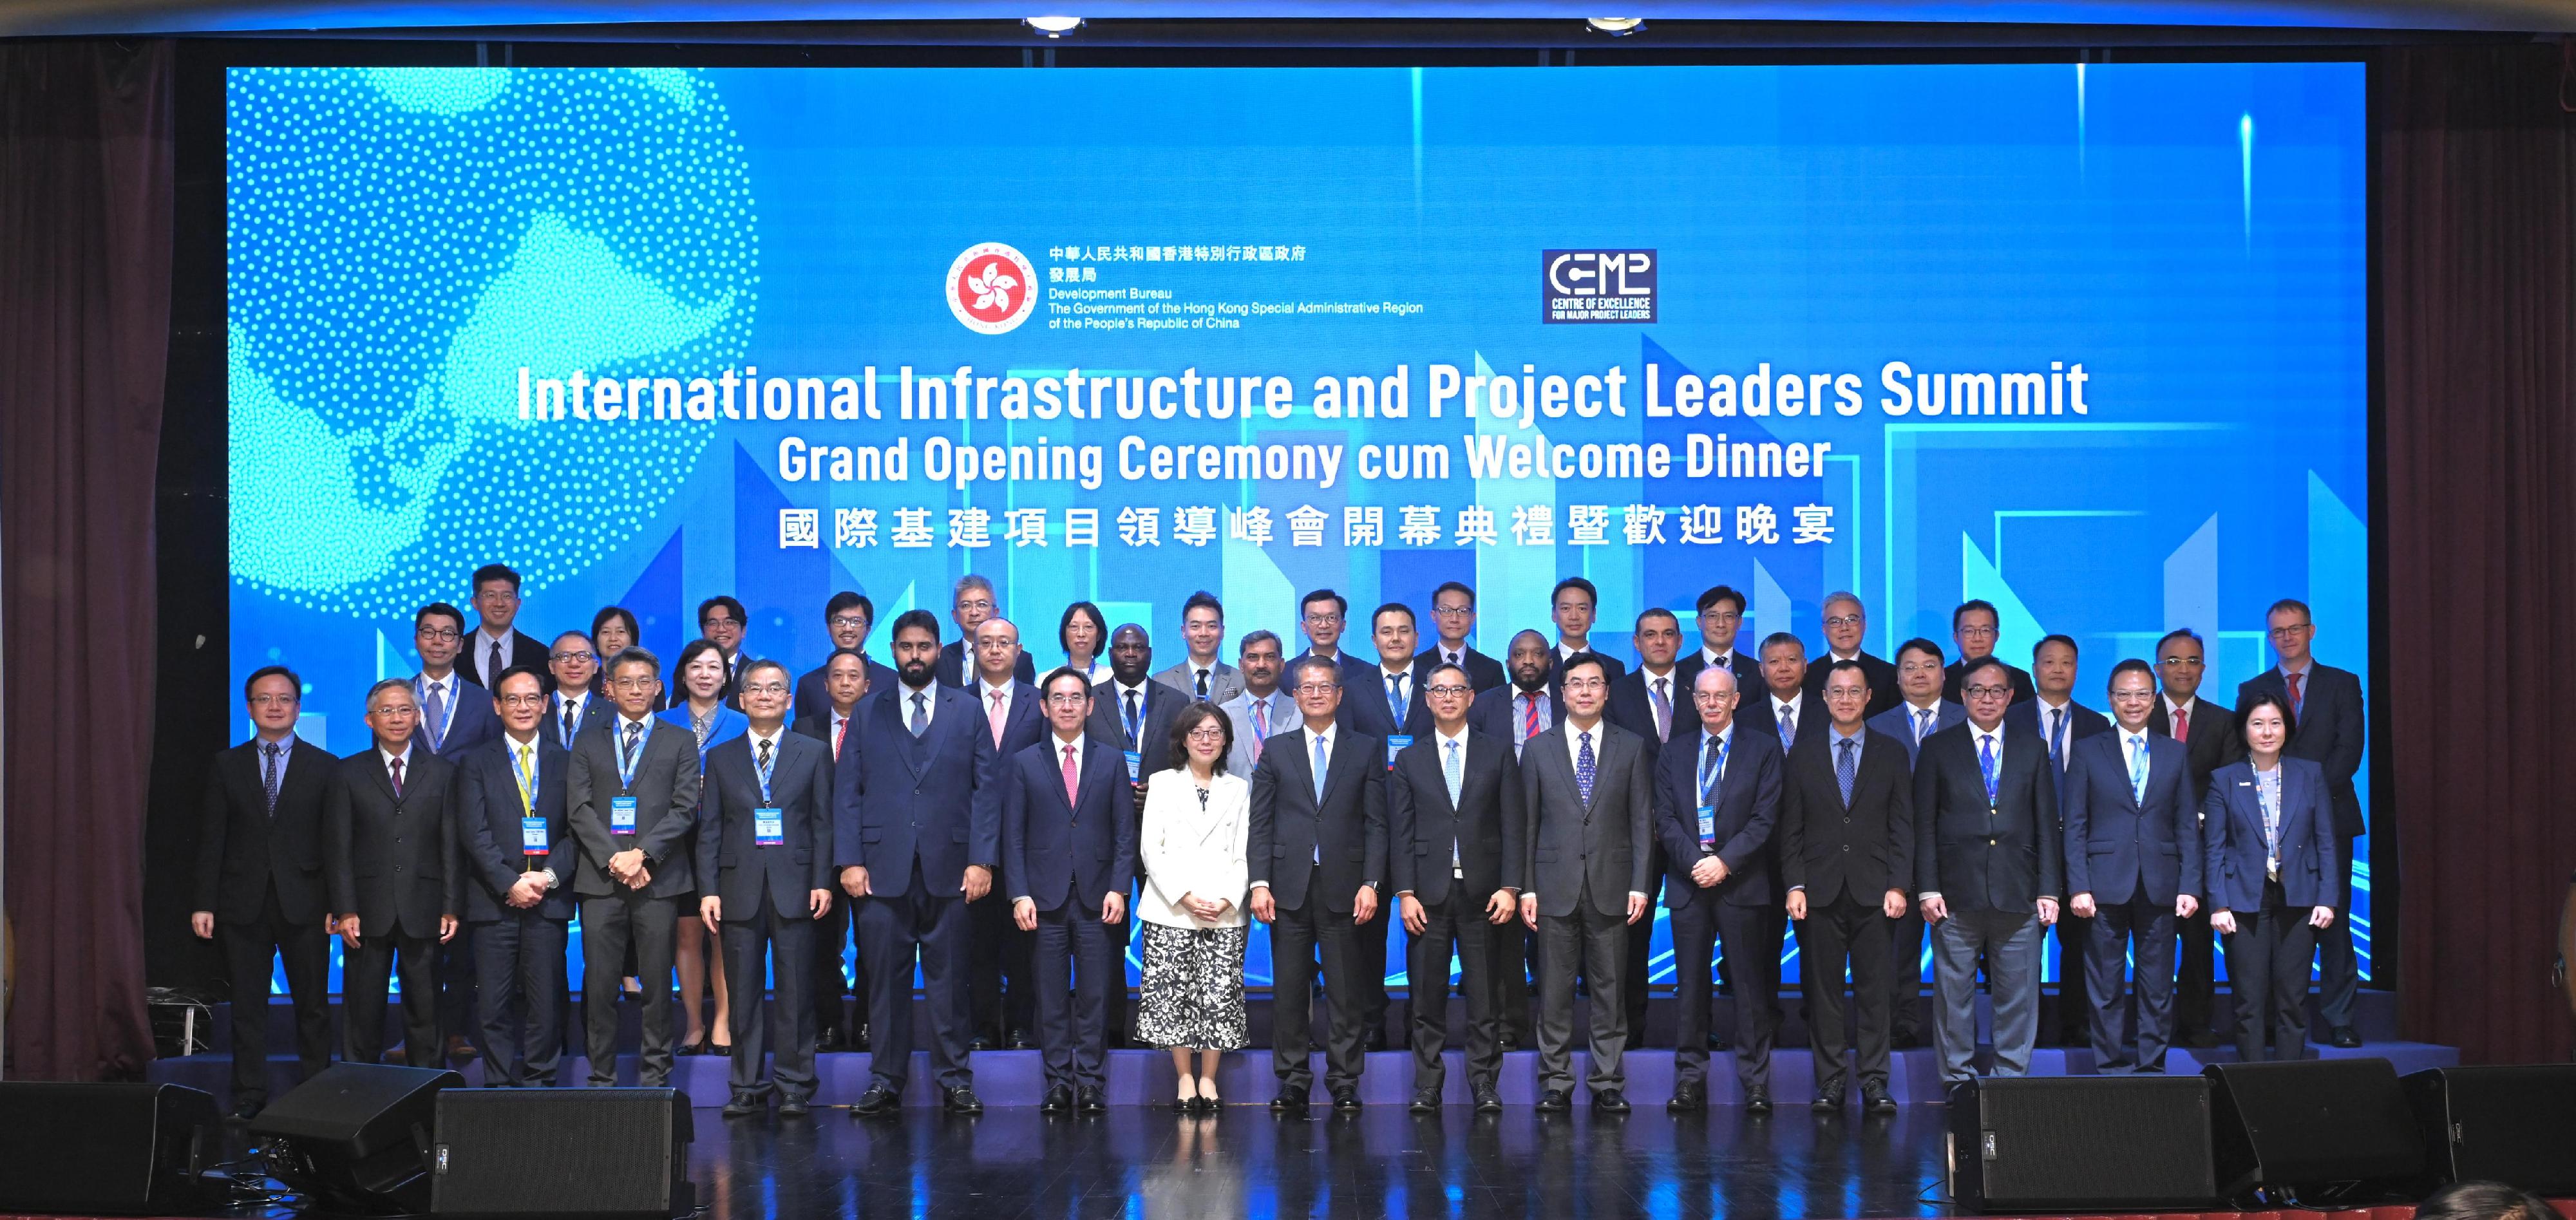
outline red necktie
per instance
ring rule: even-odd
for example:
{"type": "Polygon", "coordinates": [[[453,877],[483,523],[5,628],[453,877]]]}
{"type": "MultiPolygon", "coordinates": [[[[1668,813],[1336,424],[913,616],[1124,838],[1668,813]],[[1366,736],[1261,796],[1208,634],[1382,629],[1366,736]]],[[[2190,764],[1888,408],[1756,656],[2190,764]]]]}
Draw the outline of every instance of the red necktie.
{"type": "Polygon", "coordinates": [[[1539,716],[1535,695],[1524,695],[1523,740],[1533,737],[1541,731],[1539,725],[1539,716]]]}
{"type": "Polygon", "coordinates": [[[2188,739],[2189,725],[2187,708],[2176,707],[2172,716],[2173,738],[2178,742],[2187,743],[2188,739]]]}
{"type": "Polygon", "coordinates": [[[2285,673],[2285,679],[2292,711],[2294,715],[2299,713],[2302,701],[2302,689],[2304,673],[2285,673]]]}
{"type": "Polygon", "coordinates": [[[846,734],[847,718],[843,717],[835,721],[832,751],[834,759],[838,761],[844,739],[846,734]]]}

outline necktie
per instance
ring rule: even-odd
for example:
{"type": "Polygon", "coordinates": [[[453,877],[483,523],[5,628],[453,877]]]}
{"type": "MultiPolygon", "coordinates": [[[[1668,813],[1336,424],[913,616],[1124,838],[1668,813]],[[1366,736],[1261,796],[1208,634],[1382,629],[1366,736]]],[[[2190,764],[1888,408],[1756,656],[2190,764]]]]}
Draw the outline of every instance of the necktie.
{"type": "Polygon", "coordinates": [[[1078,807],[1078,769],[1076,761],[1076,746],[1072,743],[1065,743],[1062,747],[1063,757],[1061,769],[1068,807],[1078,807]]]}
{"type": "Polygon", "coordinates": [[[637,749],[640,741],[641,724],[630,721],[624,726],[624,742],[621,752],[621,762],[624,769],[631,772],[636,764],[637,749]]]}
{"type": "Polygon", "coordinates": [[[1208,698],[1210,693],[1209,680],[1209,670],[1204,667],[1196,668],[1196,694],[1198,698],[1203,700],[1208,698]]]}
{"type": "Polygon", "coordinates": [[[842,744],[846,734],[847,717],[837,717],[834,724],[833,743],[832,747],[834,759],[838,761],[841,751],[842,744]]]}
{"type": "Polygon", "coordinates": [[[576,704],[567,698],[563,703],[561,742],[569,749],[574,739],[576,730],[576,704]]]}
{"type": "Polygon", "coordinates": [[[397,757],[390,760],[390,776],[392,787],[397,798],[401,797],[403,786],[403,758],[397,757]]]}
{"type": "MultiPolygon", "coordinates": [[[[757,765],[765,787],[772,768],[772,755],[773,741],[764,738],[758,744],[758,752],[757,765]]],[[[767,800],[767,794],[764,790],[763,799],[767,800]]]]}
{"type": "Polygon", "coordinates": [[[1795,710],[1793,705],[1783,702],[1778,705],[1779,736],[1784,749],[1793,746],[1795,733],[1795,710]]]}
{"type": "Polygon", "coordinates": [[[519,790],[523,806],[523,816],[533,816],[533,801],[536,785],[533,744],[513,743],[517,761],[516,770],[519,790]]]}
{"type": "Polygon", "coordinates": [[[1672,718],[1672,705],[1668,691],[1668,678],[1659,677],[1654,680],[1652,692],[1652,702],[1656,725],[1656,733],[1659,741],[1668,741],[1672,718]]]}
{"type": "Polygon", "coordinates": [[[1839,739],[1836,771],[1841,797],[1846,810],[1850,807],[1856,775],[1856,740],[1849,737],[1839,739]]]}
{"type": "Polygon", "coordinates": [[[490,645],[487,672],[487,689],[498,681],[498,676],[505,667],[503,655],[498,640],[493,640],[490,645]]]}
{"type": "Polygon", "coordinates": [[[1702,753],[1698,776],[1698,795],[1700,804],[1711,804],[1717,787],[1722,781],[1727,753],[1731,743],[1729,738],[1709,736],[1703,738],[1702,753]]]}
{"type": "Polygon", "coordinates": [[[430,742],[434,752],[439,746],[438,736],[444,716],[443,680],[427,684],[429,692],[423,728],[430,734],[430,742]]]}
{"type": "Polygon", "coordinates": [[[2147,746],[2144,736],[2132,736],[2130,740],[2131,752],[2130,774],[2135,802],[2142,807],[2147,776],[2147,746]]]}
{"type": "Polygon", "coordinates": [[[1124,725],[1127,745],[1131,748],[1139,748],[1138,741],[1140,728],[1139,705],[1139,694],[1131,689],[1125,693],[1125,702],[1124,725]]]}
{"type": "Polygon", "coordinates": [[[1387,677],[1387,701],[1392,721],[1401,729],[1405,717],[1405,698],[1402,686],[1404,674],[1394,674],[1387,677]]]}
{"type": "Polygon", "coordinates": [[[1313,749],[1313,776],[1314,798],[1319,809],[1323,798],[1328,767],[1326,736],[1322,733],[1314,736],[1313,749]]]}
{"type": "Polygon", "coordinates": [[[1915,713],[1916,724],[1915,733],[1915,741],[1918,745],[1933,729],[1936,713],[1930,709],[1917,709],[1915,713]]]}
{"type": "Polygon", "coordinates": [[[1271,703],[1267,697],[1253,700],[1252,707],[1255,731],[1252,743],[1252,756],[1255,763],[1259,761],[1269,728],[1268,709],[1271,703]]]}
{"type": "Polygon", "coordinates": [[[1980,736],[1979,761],[1984,785],[1991,808],[1997,799],[1999,778],[1994,750],[1994,738],[1990,733],[1980,736]]]}
{"type": "Polygon", "coordinates": [[[2184,707],[2176,707],[2171,718],[2174,740],[2188,744],[2189,724],[2188,710],[2184,707]]]}
{"type": "Polygon", "coordinates": [[[989,693],[990,706],[988,717],[994,742],[997,748],[1002,744],[1004,725],[1004,691],[994,690],[989,693]]]}
{"type": "Polygon", "coordinates": [[[1452,740],[1445,743],[1444,776],[1452,808],[1456,809],[1460,800],[1463,775],[1459,741],[1452,740]]]}
{"type": "Polygon", "coordinates": [[[263,781],[267,811],[273,814],[279,791],[279,780],[278,769],[281,747],[277,742],[266,742],[261,746],[264,756],[263,781]]]}
{"type": "Polygon", "coordinates": [[[1519,738],[1516,742],[1516,756],[1520,745],[1540,731],[1540,715],[1537,694],[1527,694],[1521,697],[1524,709],[1519,738]]]}
{"type": "Polygon", "coordinates": [[[2064,735],[2065,709],[2057,708],[2050,711],[2051,721],[2048,740],[2052,764],[2062,771],[2064,767],[2063,749],[2064,735]]]}
{"type": "Polygon", "coordinates": [[[921,737],[926,731],[928,724],[928,714],[926,708],[926,692],[915,692],[912,696],[914,708],[909,728],[910,733],[917,738],[921,737]]]}
{"type": "Polygon", "coordinates": [[[1596,772],[1596,760],[1591,741],[1592,734],[1588,731],[1579,733],[1579,748],[1576,764],[1576,777],[1580,797],[1587,806],[1591,802],[1596,772]]]}
{"type": "Polygon", "coordinates": [[[2302,692],[2305,673],[2290,674],[2284,675],[2292,711],[2294,716],[2299,712],[2303,697],[2302,692]]]}

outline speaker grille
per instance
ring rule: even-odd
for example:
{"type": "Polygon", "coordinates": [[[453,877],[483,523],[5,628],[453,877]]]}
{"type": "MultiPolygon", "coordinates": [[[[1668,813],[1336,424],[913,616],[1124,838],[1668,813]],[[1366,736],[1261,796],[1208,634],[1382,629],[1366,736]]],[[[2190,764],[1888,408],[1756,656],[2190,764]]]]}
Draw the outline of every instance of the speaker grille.
{"type": "Polygon", "coordinates": [[[439,1097],[437,1148],[433,1163],[433,1214],[456,1217],[550,1215],[669,1217],[685,1175],[684,1147],[690,1136],[685,1100],[673,1089],[450,1090],[439,1097]]]}
{"type": "Polygon", "coordinates": [[[2069,1078],[1988,1079],[1979,1086],[1977,1146],[1959,1151],[1981,1161],[1984,1201],[1989,1206],[2062,1207],[2080,1210],[2187,1206],[2209,1202],[2216,1194],[2210,1151],[2210,1086],[2199,1077],[2069,1078]]]}

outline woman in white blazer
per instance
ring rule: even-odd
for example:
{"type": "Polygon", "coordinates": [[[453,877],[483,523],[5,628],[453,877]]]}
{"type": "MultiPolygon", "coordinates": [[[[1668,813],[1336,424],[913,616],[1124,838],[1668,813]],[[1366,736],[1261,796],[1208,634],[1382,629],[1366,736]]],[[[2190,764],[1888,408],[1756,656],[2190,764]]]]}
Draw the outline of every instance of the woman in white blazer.
{"type": "Polygon", "coordinates": [[[1224,771],[1232,740],[1231,722],[1210,703],[1194,702],[1179,713],[1171,729],[1170,754],[1184,763],[1152,777],[1143,811],[1139,844],[1147,881],[1136,912],[1143,927],[1143,976],[1139,994],[1138,1038],[1170,1049],[1178,1079],[1175,1112],[1210,1113],[1220,1104],[1215,1077],[1222,1052],[1245,1046],[1247,1035],[1243,965],[1249,935],[1243,903],[1248,885],[1249,786],[1247,780],[1224,771]],[[1197,1072],[1192,1072],[1191,1051],[1198,1051],[1197,1072]]]}

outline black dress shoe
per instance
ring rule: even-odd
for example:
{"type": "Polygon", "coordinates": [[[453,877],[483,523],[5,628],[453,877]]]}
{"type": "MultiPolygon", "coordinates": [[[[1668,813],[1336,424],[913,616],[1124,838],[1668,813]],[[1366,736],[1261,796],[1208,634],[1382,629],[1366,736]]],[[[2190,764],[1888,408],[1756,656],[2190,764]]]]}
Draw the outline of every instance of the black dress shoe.
{"type": "Polygon", "coordinates": [[[1768,1114],[1772,1107],[1771,1099],[1766,1089],[1757,1088],[1746,1091],[1744,1104],[1748,1113],[1759,1114],[1768,1114]]]}
{"type": "Polygon", "coordinates": [[[958,1087],[947,1091],[943,1100],[944,1107],[952,1114],[965,1115],[980,1115],[984,1109],[983,1104],[970,1088],[958,1087]]]}
{"type": "Polygon", "coordinates": [[[1475,1087],[1473,1094],[1473,1102],[1475,1113],[1499,1113],[1503,1107],[1498,1090],[1490,1085],[1475,1087]]]}
{"type": "Polygon", "coordinates": [[[726,1118],[734,1118],[745,1117],[759,1113],[764,1108],[760,1097],[744,1094],[734,1094],[722,1109],[722,1115],[726,1118]]]}
{"type": "Polygon", "coordinates": [[[2209,1049],[2222,1045],[2222,1040],[2218,1034],[2212,1031],[2203,1029],[2194,1029],[2183,1036],[2182,1044],[2187,1047],[2197,1049],[2209,1049]]]}
{"type": "Polygon", "coordinates": [[[900,1099],[895,1092],[880,1084],[871,1086],[851,1107],[852,1118],[891,1116],[899,1114],[901,1106],[900,1099]]]}
{"type": "Polygon", "coordinates": [[[782,1098],[778,1110],[779,1116],[789,1118],[806,1116],[810,1111],[810,1102],[804,1096],[782,1098]]]}
{"type": "Polygon", "coordinates": [[[1006,1048],[1012,1050],[1027,1050],[1034,1049],[1035,1045],[1026,1032],[1019,1030],[1013,1030],[1008,1035],[1005,1042],[1006,1048]]]}
{"type": "Polygon", "coordinates": [[[729,1044],[714,1044],[709,1047],[707,1053],[717,1057],[731,1057],[734,1048],[729,1044]]]}
{"type": "Polygon", "coordinates": [[[1706,1107],[1705,1086],[1698,1084],[1678,1084],[1667,1104],[1667,1111],[1673,1113],[1687,1113],[1704,1111],[1706,1107]]]}
{"type": "Polygon", "coordinates": [[[1389,1049],[1389,1042],[1383,1027],[1371,1029],[1366,1040],[1366,1050],[1372,1052],[1381,1052],[1389,1049]]]}
{"type": "Polygon", "coordinates": [[[1077,1106],[1081,1113],[1089,1115],[1104,1114],[1107,1108],[1103,1091],[1097,1087],[1087,1087],[1079,1091],[1077,1106]]]}
{"type": "Polygon", "coordinates": [[[817,1028],[815,1048],[818,1053],[841,1050],[841,1032],[837,1026],[821,1026],[817,1028]]]}
{"type": "Polygon", "coordinates": [[[1284,1086],[1270,1104],[1270,1108],[1275,1111],[1302,1113],[1309,1107],[1309,1090],[1293,1086],[1284,1086]]]}
{"type": "Polygon", "coordinates": [[[970,1041],[970,1051],[977,1052],[982,1052],[995,1049],[995,1044],[989,1037],[978,1035],[970,1041]]]}
{"type": "Polygon", "coordinates": [[[1727,1051],[1732,1049],[1729,1040],[1722,1035],[1713,1031],[1707,1036],[1706,1041],[1709,1049],[1713,1051],[1727,1051]]]}
{"type": "Polygon", "coordinates": [[[1437,1088],[1425,1087],[1416,1090],[1408,1105],[1408,1111],[1415,1113],[1434,1113],[1441,1107],[1441,1090],[1437,1088]]]}
{"type": "Polygon", "coordinates": [[[236,1102],[231,1111],[231,1118],[245,1122],[256,1118],[265,1107],[265,1099],[249,1099],[236,1102]]]}
{"type": "Polygon", "coordinates": [[[1895,1113],[1898,1108],[1892,1097],[1886,1084],[1874,1081],[1864,1081],[1862,1087],[1863,1108],[1867,1113],[1882,1115],[1895,1113]]]}
{"type": "Polygon", "coordinates": [[[1561,1113],[1570,1110],[1570,1098],[1568,1092],[1562,1089],[1551,1089],[1545,1091],[1535,1106],[1536,1111],[1544,1113],[1561,1113]]]}
{"type": "Polygon", "coordinates": [[[1063,1085],[1056,1085],[1048,1088],[1043,1098],[1040,1108],[1041,1114],[1056,1115],[1067,1113],[1073,1103],[1072,1089],[1063,1085]]]}
{"type": "Polygon", "coordinates": [[[1891,1049],[1913,1049],[1923,1045],[1921,1030],[1916,1027],[1900,1027],[1891,1031],[1890,1038],[1891,1049]]]}
{"type": "Polygon", "coordinates": [[[1498,1035],[1497,1046],[1500,1051],[1509,1052],[1519,1049],[1522,1041],[1512,1032],[1507,1030],[1498,1035]]]}
{"type": "Polygon", "coordinates": [[[1619,1114],[1629,1113],[1632,1107],[1619,1089],[1606,1089],[1594,1092],[1591,1096],[1591,1106],[1597,1112],[1619,1114]]]}
{"type": "Polygon", "coordinates": [[[1819,1091],[1811,1103],[1811,1110],[1821,1113],[1839,1113],[1845,1105],[1845,1093],[1841,1086],[1833,1086],[1819,1091]]]}
{"type": "Polygon", "coordinates": [[[870,1030],[868,1025],[862,1023],[848,1041],[848,1049],[855,1051],[866,1051],[870,1049],[870,1030]]]}
{"type": "Polygon", "coordinates": [[[2336,1026],[2330,1030],[2328,1041],[2331,1046],[2344,1049],[2354,1049],[2363,1046],[2363,1041],[2355,1028],[2350,1026],[2336,1026]]]}
{"type": "Polygon", "coordinates": [[[1342,1112],[1358,1112],[1361,1108],[1361,1102],[1356,1087],[1345,1086],[1332,1091],[1332,1103],[1334,1110],[1342,1112]]]}

